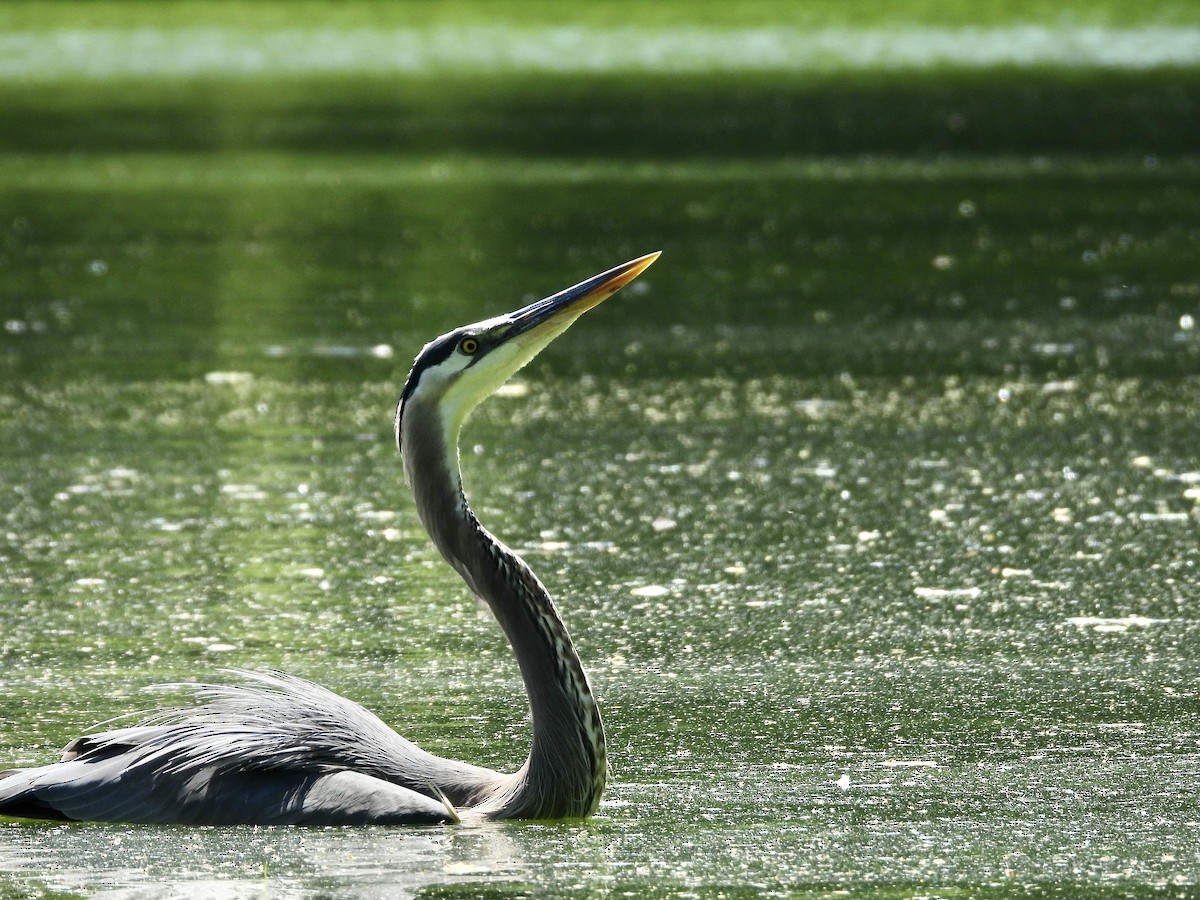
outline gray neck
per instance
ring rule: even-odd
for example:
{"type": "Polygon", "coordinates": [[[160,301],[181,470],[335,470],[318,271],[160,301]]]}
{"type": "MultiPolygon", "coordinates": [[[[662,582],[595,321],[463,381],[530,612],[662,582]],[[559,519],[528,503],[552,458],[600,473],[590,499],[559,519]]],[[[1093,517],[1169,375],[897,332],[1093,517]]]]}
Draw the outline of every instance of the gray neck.
{"type": "Polygon", "coordinates": [[[599,712],[573,642],[548,592],[526,564],[478,523],[465,498],[456,459],[455,444],[449,441],[408,441],[409,436],[443,434],[438,422],[417,422],[424,410],[406,409],[402,439],[405,466],[421,520],[437,547],[477,596],[488,604],[513,648],[529,698],[533,736],[529,758],[508,789],[494,799],[495,814],[506,817],[551,818],[583,816],[595,811],[607,774],[604,735],[599,712]]]}

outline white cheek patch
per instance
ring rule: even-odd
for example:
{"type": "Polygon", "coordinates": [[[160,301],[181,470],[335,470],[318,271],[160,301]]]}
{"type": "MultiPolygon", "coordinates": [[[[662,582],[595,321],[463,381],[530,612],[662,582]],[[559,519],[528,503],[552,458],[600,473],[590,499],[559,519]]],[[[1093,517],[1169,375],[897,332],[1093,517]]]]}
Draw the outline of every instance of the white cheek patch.
{"type": "Polygon", "coordinates": [[[443,426],[447,446],[456,449],[460,430],[470,414],[479,403],[494,392],[567,328],[573,318],[535,328],[482,352],[480,356],[473,358],[455,350],[440,363],[422,372],[414,397],[426,398],[436,404],[443,426]]]}
{"type": "Polygon", "coordinates": [[[505,348],[498,348],[469,368],[463,376],[449,378],[443,389],[441,405],[442,414],[451,442],[456,441],[461,426],[472,411],[480,402],[495,391],[509,376],[511,370],[495,357],[505,355],[505,348]]]}

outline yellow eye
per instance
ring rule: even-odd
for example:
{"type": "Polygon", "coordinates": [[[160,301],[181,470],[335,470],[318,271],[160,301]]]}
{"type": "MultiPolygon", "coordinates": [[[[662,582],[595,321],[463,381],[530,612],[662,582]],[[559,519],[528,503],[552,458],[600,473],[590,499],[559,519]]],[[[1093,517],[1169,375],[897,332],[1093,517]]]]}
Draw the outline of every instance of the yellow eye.
{"type": "Polygon", "coordinates": [[[472,337],[465,337],[460,342],[458,346],[458,350],[465,355],[474,355],[479,349],[480,345],[478,340],[472,337]]]}

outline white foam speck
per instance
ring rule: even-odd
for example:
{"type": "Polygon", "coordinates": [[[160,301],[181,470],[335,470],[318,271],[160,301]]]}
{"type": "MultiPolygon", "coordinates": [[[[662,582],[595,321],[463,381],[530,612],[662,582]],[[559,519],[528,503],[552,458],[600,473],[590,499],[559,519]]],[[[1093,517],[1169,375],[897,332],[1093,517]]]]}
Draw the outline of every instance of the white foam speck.
{"type": "Polygon", "coordinates": [[[253,381],[253,376],[251,373],[231,371],[213,371],[205,374],[205,382],[211,385],[223,385],[244,384],[253,381]]]}
{"type": "Polygon", "coordinates": [[[1080,628],[1088,628],[1101,633],[1123,633],[1133,627],[1144,628],[1163,623],[1169,620],[1151,618],[1138,615],[1131,615],[1122,617],[1105,617],[1085,616],[1071,617],[1067,619],[1067,624],[1080,628]]]}
{"type": "Polygon", "coordinates": [[[1158,512],[1154,513],[1144,513],[1140,514],[1139,519],[1144,522],[1174,522],[1181,523],[1190,521],[1190,515],[1185,512],[1158,512]]]}
{"type": "Polygon", "coordinates": [[[669,593],[669,589],[661,585],[648,585],[636,588],[631,591],[632,596],[650,598],[656,598],[665,596],[669,593]]]}
{"type": "Polygon", "coordinates": [[[983,590],[977,587],[957,588],[914,587],[914,594],[919,597],[930,599],[963,598],[969,599],[979,597],[983,590]]]}

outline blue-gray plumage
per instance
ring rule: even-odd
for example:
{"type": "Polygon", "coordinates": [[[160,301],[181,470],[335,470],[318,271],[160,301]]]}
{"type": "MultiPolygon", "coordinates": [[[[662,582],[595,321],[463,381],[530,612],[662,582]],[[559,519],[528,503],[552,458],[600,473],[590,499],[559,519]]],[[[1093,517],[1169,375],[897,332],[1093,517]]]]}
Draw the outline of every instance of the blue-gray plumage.
{"type": "Polygon", "coordinates": [[[0,772],[0,815],[57,820],[193,824],[383,824],[452,822],[468,818],[561,818],[589,816],[598,805],[608,770],[600,715],[575,647],[548,592],[524,562],[478,523],[463,494],[458,463],[458,434],[469,412],[585,312],[640,274],[660,255],[653,252],[515,312],[458,329],[429,343],[415,359],[395,414],[395,435],[418,514],[438,549],[478,597],[488,604],[513,647],[528,695],[532,718],[532,748],[523,766],[511,775],[436,756],[407,741],[366,709],[311,682],[278,673],[239,672],[240,684],[198,686],[196,706],[161,711],[135,726],[86,735],[69,743],[58,763],[0,772]]]}

